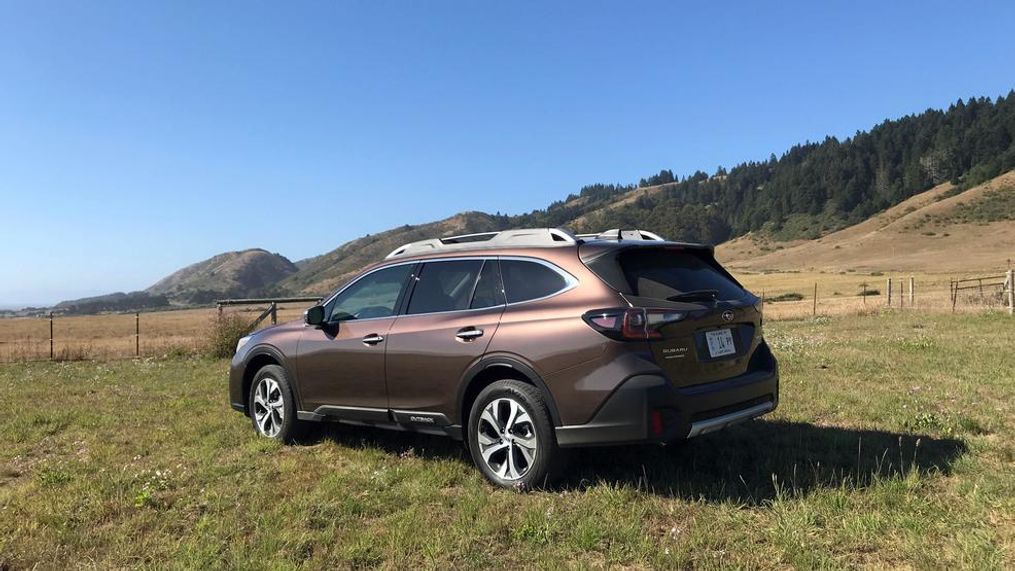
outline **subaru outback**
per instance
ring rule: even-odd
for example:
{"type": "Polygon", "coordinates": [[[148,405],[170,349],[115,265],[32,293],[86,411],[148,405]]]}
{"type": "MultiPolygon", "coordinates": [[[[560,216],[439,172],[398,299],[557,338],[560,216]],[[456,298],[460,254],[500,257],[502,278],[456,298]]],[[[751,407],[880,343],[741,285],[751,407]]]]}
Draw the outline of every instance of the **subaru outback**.
{"type": "Polygon", "coordinates": [[[328,421],[445,435],[462,441],[482,474],[496,486],[542,486],[563,471],[563,451],[572,447],[671,442],[704,434],[774,411],[778,401],[777,364],[762,335],[762,304],[717,262],[711,246],[669,241],[643,230],[612,230],[596,235],[575,235],[566,230],[541,228],[433,239],[404,245],[305,312],[304,320],[264,329],[241,339],[230,367],[231,406],[249,416],[257,434],[286,442],[294,441],[311,422],[328,421]]]}

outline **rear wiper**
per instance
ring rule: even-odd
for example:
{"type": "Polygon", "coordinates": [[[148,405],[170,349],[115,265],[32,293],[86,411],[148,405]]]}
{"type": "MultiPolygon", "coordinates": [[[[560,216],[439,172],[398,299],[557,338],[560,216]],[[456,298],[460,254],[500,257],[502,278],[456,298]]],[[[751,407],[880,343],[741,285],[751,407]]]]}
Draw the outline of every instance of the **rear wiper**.
{"type": "Polygon", "coordinates": [[[720,291],[716,289],[699,289],[680,293],[666,298],[669,301],[705,300],[716,300],[720,291]]]}

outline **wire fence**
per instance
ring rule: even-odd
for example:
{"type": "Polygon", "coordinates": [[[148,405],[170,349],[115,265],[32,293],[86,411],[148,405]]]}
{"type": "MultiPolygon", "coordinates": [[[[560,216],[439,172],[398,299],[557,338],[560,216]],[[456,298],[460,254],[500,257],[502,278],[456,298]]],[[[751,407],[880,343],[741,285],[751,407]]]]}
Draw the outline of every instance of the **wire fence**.
{"type": "Polygon", "coordinates": [[[275,318],[253,323],[266,309],[262,306],[231,306],[223,309],[213,308],[190,309],[122,314],[75,315],[49,314],[41,316],[0,319],[0,362],[52,360],[57,361],[158,357],[173,355],[199,354],[205,350],[218,319],[223,315],[240,315],[260,329],[273,323],[300,319],[307,304],[277,303],[271,315],[275,318]]]}
{"type": "MultiPolygon", "coordinates": [[[[50,316],[7,318],[0,319],[0,362],[48,360],[61,361],[95,359],[139,358],[195,354],[203,350],[217,320],[224,315],[241,315],[260,328],[274,323],[301,319],[302,311],[319,298],[226,300],[212,308],[135,313],[72,316],[55,314],[50,316]]],[[[947,312],[967,312],[999,310],[1015,313],[1012,270],[1005,273],[961,278],[897,276],[843,276],[795,280],[782,274],[776,286],[761,283],[766,276],[743,276],[747,287],[762,297],[766,320],[797,319],[826,315],[855,315],[891,310],[947,312]]]]}
{"type": "Polygon", "coordinates": [[[886,309],[949,312],[953,313],[992,310],[1004,310],[1015,314],[1015,303],[1011,286],[1012,270],[1003,274],[987,275],[968,278],[955,278],[900,276],[871,276],[858,279],[803,283],[791,287],[755,288],[755,292],[763,298],[766,319],[789,319],[829,315],[860,314],[881,311],[886,309]]]}

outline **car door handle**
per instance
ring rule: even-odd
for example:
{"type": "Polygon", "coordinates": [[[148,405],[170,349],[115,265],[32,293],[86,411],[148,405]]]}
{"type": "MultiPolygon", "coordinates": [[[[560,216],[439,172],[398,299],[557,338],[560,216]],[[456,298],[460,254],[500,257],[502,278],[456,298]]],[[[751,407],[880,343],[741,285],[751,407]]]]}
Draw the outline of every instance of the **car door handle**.
{"type": "Polygon", "coordinates": [[[456,333],[456,337],[462,340],[466,341],[470,341],[482,336],[485,332],[481,329],[471,328],[465,328],[460,330],[456,333]]]}
{"type": "Polygon", "coordinates": [[[362,340],[363,343],[369,345],[375,345],[384,341],[384,337],[380,335],[376,334],[372,334],[365,336],[362,340]]]}

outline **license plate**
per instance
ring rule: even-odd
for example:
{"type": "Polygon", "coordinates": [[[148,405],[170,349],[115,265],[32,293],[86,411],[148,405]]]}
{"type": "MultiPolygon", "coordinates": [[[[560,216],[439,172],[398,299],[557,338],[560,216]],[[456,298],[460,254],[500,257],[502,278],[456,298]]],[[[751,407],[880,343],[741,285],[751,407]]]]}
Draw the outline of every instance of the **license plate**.
{"type": "Polygon", "coordinates": [[[722,330],[708,331],[705,334],[710,356],[713,358],[734,354],[736,351],[734,344],[732,333],[730,329],[720,329],[722,330]]]}

